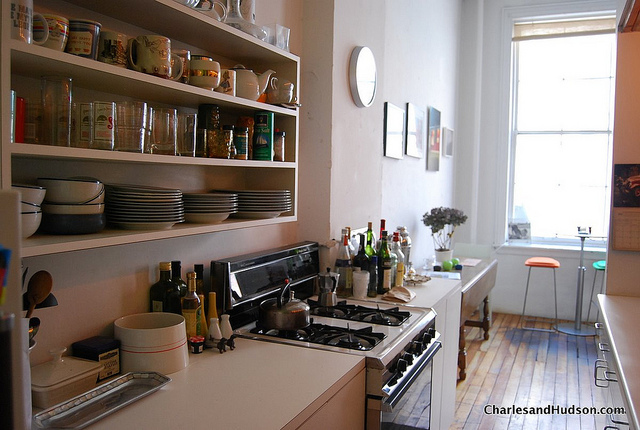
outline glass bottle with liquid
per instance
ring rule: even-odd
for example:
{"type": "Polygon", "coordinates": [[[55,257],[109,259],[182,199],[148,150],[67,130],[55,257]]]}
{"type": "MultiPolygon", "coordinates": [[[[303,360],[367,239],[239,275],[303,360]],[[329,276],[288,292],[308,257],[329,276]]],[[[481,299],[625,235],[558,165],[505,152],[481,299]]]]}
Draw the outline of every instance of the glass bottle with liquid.
{"type": "Polygon", "coordinates": [[[386,221],[385,219],[381,219],[380,222],[380,233],[376,242],[376,246],[375,248],[377,253],[379,251],[382,238],[382,235],[383,231],[386,231],[386,221]]]}
{"type": "Polygon", "coordinates": [[[201,324],[202,318],[202,304],[196,292],[196,276],[195,272],[189,272],[187,275],[188,292],[182,300],[182,314],[185,319],[186,333],[187,331],[187,338],[194,336],[202,336],[204,335],[201,324]]]}
{"type": "Polygon", "coordinates": [[[393,241],[392,252],[396,255],[397,259],[394,286],[402,286],[404,282],[405,268],[405,257],[402,251],[401,246],[401,240],[399,232],[394,232],[393,241]]]}
{"type": "Polygon", "coordinates": [[[181,297],[185,296],[187,292],[187,283],[183,280],[182,275],[181,265],[181,261],[172,261],[171,266],[172,280],[178,285],[180,289],[180,293],[181,297]]]}
{"type": "Polygon", "coordinates": [[[378,259],[377,255],[372,255],[369,266],[369,273],[370,273],[368,289],[367,296],[375,298],[378,293],[378,259]]]}
{"type": "Polygon", "coordinates": [[[150,287],[150,312],[167,312],[181,314],[181,304],[180,287],[171,278],[171,262],[162,262],[159,264],[160,276],[158,281],[150,287]]]}
{"type": "Polygon", "coordinates": [[[356,268],[356,267],[363,271],[369,271],[369,258],[365,251],[366,244],[365,246],[365,238],[364,234],[359,234],[360,241],[359,248],[357,253],[353,259],[353,267],[356,268]]]}
{"type": "Polygon", "coordinates": [[[339,275],[338,285],[336,289],[336,292],[339,297],[350,297],[353,293],[353,278],[352,276],[353,272],[351,257],[349,250],[348,238],[348,234],[343,234],[342,241],[335,263],[335,270],[339,275]]]}
{"type": "Polygon", "coordinates": [[[378,294],[383,294],[389,291],[393,285],[391,284],[392,278],[392,259],[387,240],[387,231],[383,230],[381,234],[380,245],[377,256],[378,258],[378,294]]]}
{"type": "Polygon", "coordinates": [[[368,227],[366,233],[366,240],[365,251],[366,255],[370,258],[374,255],[376,254],[376,252],[374,248],[374,237],[372,229],[372,222],[368,222],[368,227]]]}

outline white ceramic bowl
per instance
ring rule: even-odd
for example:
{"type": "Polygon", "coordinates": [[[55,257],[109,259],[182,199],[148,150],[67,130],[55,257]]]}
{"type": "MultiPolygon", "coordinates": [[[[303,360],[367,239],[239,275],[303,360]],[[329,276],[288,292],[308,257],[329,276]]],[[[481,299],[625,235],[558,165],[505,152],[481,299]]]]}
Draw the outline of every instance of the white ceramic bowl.
{"type": "Polygon", "coordinates": [[[40,211],[42,210],[42,206],[37,204],[23,201],[21,203],[21,212],[29,212],[40,211]]]}
{"type": "Polygon", "coordinates": [[[42,211],[34,211],[30,212],[21,212],[21,228],[22,238],[27,238],[34,234],[37,230],[40,225],[42,217],[42,211]]]}
{"type": "Polygon", "coordinates": [[[40,186],[32,185],[16,184],[12,184],[12,189],[21,192],[21,201],[38,205],[41,205],[45,197],[46,189],[40,186]]]}
{"type": "Polygon", "coordinates": [[[79,214],[100,214],[104,212],[105,203],[72,204],[65,204],[45,203],[42,205],[42,209],[45,213],[52,214],[62,214],[66,215],[79,214]]]}
{"type": "Polygon", "coordinates": [[[104,203],[104,184],[96,179],[73,178],[66,179],[58,178],[38,178],[38,184],[46,189],[46,201],[50,203],[67,204],[104,203]]]}
{"type": "Polygon", "coordinates": [[[166,375],[180,370],[188,366],[188,352],[185,321],[181,315],[170,313],[154,312],[129,315],[115,320],[114,325],[114,337],[121,342],[120,350],[121,368],[122,373],[134,371],[154,371],[166,375]]]}

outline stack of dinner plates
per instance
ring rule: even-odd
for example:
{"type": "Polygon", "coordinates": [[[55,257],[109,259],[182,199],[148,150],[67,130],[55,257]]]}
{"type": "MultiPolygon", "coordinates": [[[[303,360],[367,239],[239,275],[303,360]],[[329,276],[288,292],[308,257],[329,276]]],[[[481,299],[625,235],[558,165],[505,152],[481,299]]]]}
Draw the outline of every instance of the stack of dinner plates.
{"type": "Polygon", "coordinates": [[[237,194],[238,198],[238,211],[232,216],[240,218],[252,218],[256,219],[269,218],[274,218],[292,209],[292,202],[290,190],[218,190],[221,192],[227,192],[237,194]]]}
{"type": "Polygon", "coordinates": [[[231,193],[208,193],[206,192],[198,193],[184,192],[183,197],[186,221],[192,223],[218,223],[223,221],[238,210],[238,198],[237,194],[231,193]]]}
{"type": "Polygon", "coordinates": [[[166,229],[171,227],[175,224],[184,221],[184,208],[181,190],[137,185],[111,184],[106,186],[106,207],[105,212],[109,223],[125,229],[166,229]]]}

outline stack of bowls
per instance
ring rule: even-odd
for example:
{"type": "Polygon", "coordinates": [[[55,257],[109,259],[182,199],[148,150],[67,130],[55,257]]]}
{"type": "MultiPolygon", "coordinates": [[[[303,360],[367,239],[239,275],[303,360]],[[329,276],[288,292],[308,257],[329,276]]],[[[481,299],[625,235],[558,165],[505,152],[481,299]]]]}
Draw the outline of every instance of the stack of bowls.
{"type": "Polygon", "coordinates": [[[43,217],[40,229],[51,234],[86,234],[100,232],[105,227],[104,202],[104,184],[93,178],[38,178],[38,184],[47,189],[46,198],[43,204],[43,217]]]}
{"type": "Polygon", "coordinates": [[[40,225],[42,217],[42,212],[41,205],[45,197],[46,189],[40,186],[17,184],[12,184],[12,189],[13,189],[21,193],[21,211],[22,237],[26,238],[34,234],[40,225]]]}

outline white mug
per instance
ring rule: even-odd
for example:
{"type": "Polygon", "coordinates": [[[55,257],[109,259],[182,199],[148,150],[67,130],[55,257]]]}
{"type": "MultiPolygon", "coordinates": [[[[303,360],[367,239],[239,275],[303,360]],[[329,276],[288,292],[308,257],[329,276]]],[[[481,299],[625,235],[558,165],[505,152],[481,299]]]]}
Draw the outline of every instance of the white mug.
{"type": "Polygon", "coordinates": [[[128,57],[131,67],[135,70],[145,73],[169,79],[174,76],[178,77],[182,75],[182,62],[176,55],[171,53],[171,40],[167,37],[156,35],[142,35],[128,40],[128,57]],[[172,73],[172,62],[180,67],[179,73],[172,73]]]}
{"type": "Polygon", "coordinates": [[[220,82],[219,86],[215,88],[215,91],[234,96],[236,95],[236,71],[228,69],[222,69],[220,73],[220,82]]]}
{"type": "MultiPolygon", "coordinates": [[[[31,44],[33,40],[33,21],[35,19],[47,26],[47,22],[41,14],[34,13],[33,6],[33,0],[11,0],[10,9],[11,37],[17,40],[22,40],[27,43],[31,44]]],[[[39,40],[37,44],[42,44],[46,42],[46,36],[43,40],[39,40]]],[[[47,32],[42,34],[48,36],[47,32]]]]}
{"type": "Polygon", "coordinates": [[[202,88],[213,90],[220,85],[220,64],[212,59],[211,57],[192,55],[190,63],[189,84],[202,88]]]}

